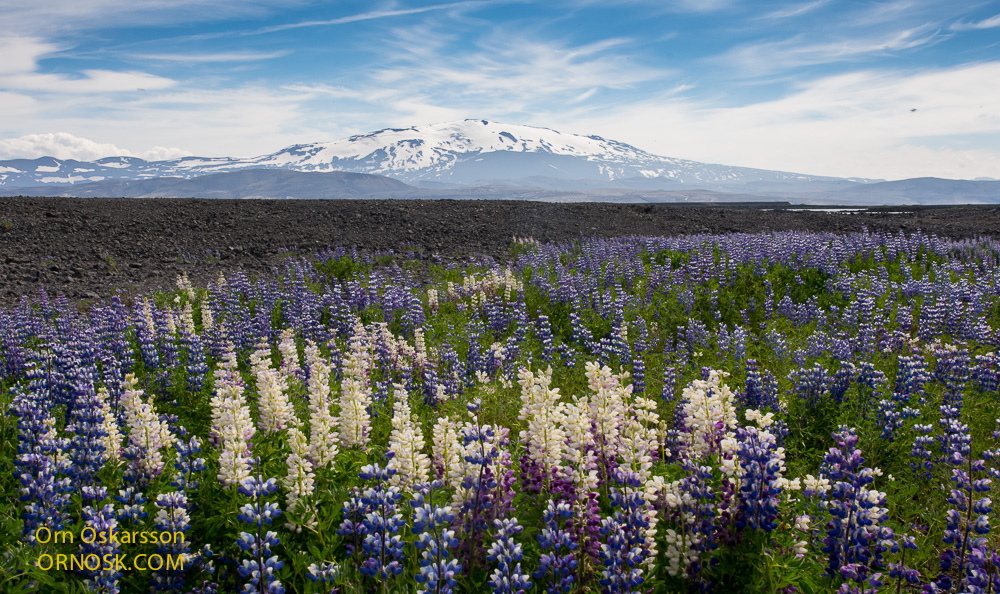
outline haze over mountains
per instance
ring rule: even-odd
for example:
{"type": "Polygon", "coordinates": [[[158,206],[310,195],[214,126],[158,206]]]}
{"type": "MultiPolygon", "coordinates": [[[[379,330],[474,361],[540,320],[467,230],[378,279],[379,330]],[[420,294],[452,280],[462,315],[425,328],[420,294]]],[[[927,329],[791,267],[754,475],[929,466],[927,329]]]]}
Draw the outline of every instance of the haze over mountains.
{"type": "Polygon", "coordinates": [[[361,197],[408,198],[508,198],[512,199],[646,202],[782,200],[805,204],[943,204],[1000,202],[1000,182],[923,178],[893,182],[856,178],[839,178],[711,164],[654,155],[620,142],[593,136],[565,134],[550,129],[472,120],[385,130],[329,142],[295,145],[268,155],[249,158],[187,158],[152,162],[132,157],[110,157],[91,162],[45,158],[0,161],[0,195],[244,198],[356,198],[361,197]]]}

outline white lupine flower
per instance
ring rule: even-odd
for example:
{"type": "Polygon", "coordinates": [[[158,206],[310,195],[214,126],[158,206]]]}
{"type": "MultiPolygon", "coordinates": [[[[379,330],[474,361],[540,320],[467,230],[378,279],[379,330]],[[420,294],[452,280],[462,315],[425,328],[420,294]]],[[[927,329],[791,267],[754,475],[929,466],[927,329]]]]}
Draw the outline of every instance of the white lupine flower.
{"type": "Polygon", "coordinates": [[[800,477],[795,478],[790,480],[786,478],[781,478],[779,482],[779,486],[785,491],[793,492],[796,491],[800,491],[802,488],[802,483],[800,477]]]}
{"type": "Polygon", "coordinates": [[[195,291],[186,271],[176,277],[176,284],[179,290],[180,290],[186,294],[190,300],[194,300],[196,297],[195,291]]]}
{"type": "Polygon", "coordinates": [[[250,477],[249,458],[240,453],[230,450],[223,449],[219,454],[219,461],[220,469],[218,477],[221,483],[227,486],[238,485],[244,480],[250,477]]]}
{"type": "Polygon", "coordinates": [[[307,383],[310,415],[309,420],[311,442],[309,446],[308,457],[316,468],[322,468],[330,465],[339,452],[339,435],[337,429],[338,420],[330,413],[331,405],[329,377],[331,370],[329,364],[322,358],[316,345],[310,342],[305,348],[306,360],[309,370],[309,377],[307,383]]]}
{"type": "Polygon", "coordinates": [[[279,340],[278,349],[281,355],[282,360],[281,367],[281,372],[288,380],[297,379],[297,374],[301,372],[297,347],[295,341],[295,333],[293,329],[288,328],[281,331],[279,340]]]}
{"type": "Polygon", "coordinates": [[[563,455],[564,465],[563,470],[572,480],[576,487],[576,492],[578,499],[584,497],[586,493],[598,490],[599,479],[596,467],[596,458],[593,448],[587,447],[595,441],[591,430],[590,405],[586,395],[570,403],[566,403],[561,406],[561,410],[565,437],[563,455]]]}
{"type": "Polygon", "coordinates": [[[828,492],[831,487],[829,479],[821,475],[818,479],[812,475],[807,474],[803,481],[805,490],[820,494],[824,494],[828,492]]]}
{"type": "Polygon", "coordinates": [[[423,328],[418,327],[414,331],[414,366],[418,368],[423,368],[427,362],[427,352],[423,328]]]}
{"type": "Polygon", "coordinates": [[[423,453],[424,445],[423,435],[419,424],[412,415],[408,400],[408,395],[404,388],[397,383],[394,394],[395,398],[391,432],[387,448],[394,453],[394,457],[388,461],[387,467],[398,471],[390,479],[390,485],[399,487],[403,492],[411,493],[413,486],[429,482],[430,459],[423,453]]]}
{"type": "MultiPolygon", "coordinates": [[[[288,492],[286,500],[286,509],[293,511],[301,504],[299,512],[307,511],[304,526],[313,526],[315,522],[315,511],[308,508],[308,502],[315,489],[315,477],[312,464],[307,457],[309,448],[305,435],[296,427],[291,427],[288,431],[288,442],[292,453],[286,458],[287,472],[284,483],[288,492]]],[[[303,525],[294,524],[290,522],[285,526],[300,532],[303,525]]]]}
{"type": "Polygon", "coordinates": [[[367,376],[371,361],[367,336],[362,325],[358,323],[355,327],[355,332],[350,341],[350,349],[344,367],[344,377],[341,386],[339,430],[341,445],[345,447],[358,447],[364,449],[368,444],[370,420],[368,409],[372,405],[371,393],[367,383],[367,376]]]}
{"type": "Polygon", "coordinates": [[[432,428],[432,459],[437,476],[444,484],[453,488],[461,483],[465,475],[464,462],[461,457],[458,430],[455,422],[447,417],[439,417],[432,428]]]}
{"type": "Polygon", "coordinates": [[[208,303],[202,303],[201,309],[202,319],[202,323],[203,329],[207,331],[212,329],[214,325],[214,320],[213,313],[208,303]]]}
{"type": "Polygon", "coordinates": [[[104,453],[108,461],[117,462],[121,457],[121,448],[123,437],[120,433],[118,423],[111,409],[108,394],[106,387],[102,386],[97,389],[97,398],[102,410],[103,420],[103,429],[106,435],[102,437],[101,441],[105,448],[104,453]]]}
{"type": "Polygon", "coordinates": [[[261,429],[267,433],[277,432],[297,423],[293,406],[289,401],[286,392],[288,388],[287,379],[276,370],[269,367],[260,370],[256,378],[261,429]]]}
{"type": "Polygon", "coordinates": [[[192,306],[190,302],[185,302],[181,311],[180,318],[183,330],[188,334],[192,335],[196,333],[196,329],[193,316],[192,306]]]}
{"type": "Polygon", "coordinates": [[[550,365],[546,370],[535,374],[527,369],[520,369],[518,382],[521,386],[521,395],[522,405],[518,419],[526,422],[526,429],[520,433],[520,438],[529,448],[529,456],[548,476],[553,472],[557,472],[561,465],[566,439],[561,410],[559,406],[560,390],[551,388],[552,369],[550,365]]]}
{"type": "Polygon", "coordinates": [[[682,410],[684,417],[684,426],[688,432],[686,456],[694,461],[715,449],[716,442],[722,438],[730,436],[737,425],[736,410],[734,404],[735,397],[731,390],[722,381],[729,373],[711,369],[708,380],[694,380],[683,390],[682,397],[684,401],[682,410]],[[719,431],[720,425],[725,433],[720,436],[719,431]]]}
{"type": "Polygon", "coordinates": [[[611,448],[610,452],[605,451],[606,456],[616,453],[620,427],[627,414],[625,399],[630,395],[631,387],[623,388],[618,379],[607,366],[602,367],[594,362],[586,362],[586,375],[590,389],[594,393],[590,396],[591,416],[595,430],[595,439],[600,449],[611,448]]]}
{"type": "Polygon", "coordinates": [[[753,409],[748,409],[745,414],[747,422],[754,422],[759,428],[764,429],[774,424],[774,412],[769,412],[763,415],[759,410],[753,409]]]}
{"type": "Polygon", "coordinates": [[[143,318],[142,321],[145,327],[145,329],[151,339],[157,337],[156,327],[153,316],[150,300],[144,298],[142,301],[142,314],[143,318]]]}
{"type": "Polygon", "coordinates": [[[257,431],[245,400],[243,386],[231,381],[225,381],[216,387],[215,394],[210,401],[212,418],[212,433],[217,439],[220,445],[220,468],[219,479],[226,486],[238,484],[249,475],[249,442],[257,431]]]}
{"type": "Polygon", "coordinates": [[[161,449],[172,445],[175,441],[167,423],[161,420],[153,404],[142,400],[143,390],[137,388],[138,383],[133,373],[128,373],[124,379],[122,403],[125,422],[129,430],[129,442],[142,450],[144,456],[136,462],[142,471],[155,475],[160,473],[164,465],[161,449]]]}

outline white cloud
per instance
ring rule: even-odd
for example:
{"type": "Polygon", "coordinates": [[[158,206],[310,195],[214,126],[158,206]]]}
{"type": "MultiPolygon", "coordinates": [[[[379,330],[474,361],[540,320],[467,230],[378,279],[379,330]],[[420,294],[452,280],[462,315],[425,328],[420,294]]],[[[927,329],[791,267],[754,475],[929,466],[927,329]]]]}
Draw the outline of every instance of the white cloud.
{"type": "Polygon", "coordinates": [[[952,30],[957,31],[980,30],[1000,27],[1000,14],[992,17],[978,22],[964,22],[956,23],[951,26],[952,30]]]}
{"type": "Polygon", "coordinates": [[[4,17],[4,30],[30,34],[45,33],[50,34],[62,32],[121,26],[149,26],[216,21],[232,18],[249,18],[266,16],[283,7],[294,7],[304,4],[309,0],[285,0],[278,2],[263,0],[228,0],[222,3],[215,0],[172,0],[168,2],[157,0],[36,0],[28,1],[8,0],[1,3],[4,17]]]}
{"type": "Polygon", "coordinates": [[[137,154],[110,143],[100,143],[63,132],[58,133],[31,134],[16,138],[0,139],[0,159],[31,159],[47,156],[63,159],[71,159],[83,161],[89,161],[112,156],[135,156],[150,160],[174,159],[191,154],[176,148],[157,147],[137,154]]]}
{"type": "Polygon", "coordinates": [[[627,142],[658,154],[694,160],[823,175],[896,179],[927,176],[962,177],[1000,177],[1000,117],[994,98],[1000,95],[1000,62],[992,62],[918,73],[869,70],[806,82],[797,91],[782,98],[735,107],[719,107],[676,97],[645,100],[616,111],[611,105],[599,113],[593,107],[546,115],[551,126],[573,132],[595,133],[627,142]],[[965,137],[972,149],[956,148],[955,136],[965,137]]]}
{"type": "Polygon", "coordinates": [[[555,41],[543,41],[506,30],[497,30],[478,42],[474,51],[455,51],[432,28],[420,28],[396,31],[395,62],[373,71],[374,86],[382,91],[389,103],[410,102],[414,94],[424,97],[427,103],[458,112],[501,112],[509,114],[534,110],[531,106],[571,101],[587,93],[593,94],[602,89],[626,90],[668,76],[669,70],[646,65],[624,52],[632,40],[623,38],[607,39],[580,46],[572,46],[555,41]]]}
{"type": "Polygon", "coordinates": [[[947,37],[934,26],[929,24],[886,33],[849,36],[837,39],[825,39],[818,41],[811,35],[800,34],[786,40],[751,43],[737,46],[710,60],[730,68],[742,76],[753,77],[804,66],[833,63],[860,59],[869,56],[912,49],[941,41],[947,37]]]}
{"type": "Polygon", "coordinates": [[[138,71],[116,71],[96,69],[83,70],[79,76],[39,72],[38,61],[61,50],[60,46],[35,37],[3,36],[0,40],[0,52],[5,58],[0,64],[0,86],[9,92],[49,92],[70,95],[81,93],[94,93],[162,89],[172,86],[176,83],[170,79],[138,71]]]}
{"type": "Polygon", "coordinates": [[[252,33],[268,33],[300,28],[322,26],[331,26],[401,16],[405,16],[443,10],[474,8],[496,3],[496,0],[470,0],[405,9],[377,10],[330,19],[304,21],[267,27],[255,31],[252,33]]]}
{"type": "Polygon", "coordinates": [[[806,4],[800,4],[791,6],[773,11],[761,16],[765,19],[784,19],[796,17],[808,13],[829,3],[830,0],[817,0],[806,4]]]}
{"type": "Polygon", "coordinates": [[[238,62],[259,61],[283,57],[291,54],[291,50],[267,52],[240,51],[209,53],[145,54],[136,54],[132,57],[139,59],[174,62],[193,63],[238,62]]]}

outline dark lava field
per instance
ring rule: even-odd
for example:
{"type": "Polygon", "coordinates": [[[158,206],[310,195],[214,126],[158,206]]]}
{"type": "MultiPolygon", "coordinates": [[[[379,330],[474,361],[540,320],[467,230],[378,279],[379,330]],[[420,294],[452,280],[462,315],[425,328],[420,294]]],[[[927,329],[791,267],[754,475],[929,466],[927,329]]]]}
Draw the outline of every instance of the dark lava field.
{"type": "Polygon", "coordinates": [[[486,254],[502,260],[509,255],[513,237],[530,237],[542,242],[570,241],[582,237],[801,230],[847,232],[867,229],[926,233],[957,237],[1000,234],[1000,206],[881,207],[854,214],[805,211],[782,204],[750,205],[716,205],[557,203],[491,200],[248,200],[53,198],[0,197],[0,301],[10,303],[43,287],[52,296],[62,293],[72,299],[105,299],[120,291],[131,293],[173,285],[178,274],[186,271],[197,287],[219,274],[240,268],[251,274],[267,272],[291,253],[310,254],[323,248],[341,246],[372,250],[422,248],[427,256],[438,254],[446,260],[486,254]]]}

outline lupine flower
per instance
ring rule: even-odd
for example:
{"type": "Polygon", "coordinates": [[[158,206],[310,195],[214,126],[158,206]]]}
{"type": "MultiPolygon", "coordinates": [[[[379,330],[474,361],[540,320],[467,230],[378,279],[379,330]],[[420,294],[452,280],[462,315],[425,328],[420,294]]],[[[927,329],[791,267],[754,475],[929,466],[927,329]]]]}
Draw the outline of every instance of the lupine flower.
{"type": "Polygon", "coordinates": [[[532,574],[537,584],[541,579],[546,582],[545,590],[546,594],[557,594],[570,591],[578,564],[574,554],[578,547],[566,525],[574,516],[573,508],[566,502],[555,503],[551,498],[543,515],[544,528],[536,537],[542,550],[546,552],[541,555],[538,569],[532,574]]]}
{"type": "MultiPolygon", "coordinates": [[[[90,543],[82,542],[79,546],[79,553],[84,560],[87,576],[83,583],[92,591],[113,594],[120,592],[118,581],[121,576],[116,563],[106,563],[105,559],[115,559],[120,550],[118,542],[114,539],[95,537],[90,543]]],[[[86,526],[97,535],[108,535],[114,532],[118,524],[114,516],[114,505],[108,504],[96,508],[89,506],[84,507],[81,514],[86,526]]],[[[97,502],[104,499],[107,490],[102,487],[100,495],[92,499],[97,502]]]]}
{"type": "Polygon", "coordinates": [[[218,478],[225,486],[241,485],[250,475],[249,442],[256,430],[244,397],[244,387],[234,383],[223,383],[216,386],[216,393],[210,401],[212,409],[212,430],[220,445],[219,464],[220,468],[218,478]]]}
{"type": "Polygon", "coordinates": [[[190,493],[197,489],[199,484],[195,479],[195,475],[205,470],[205,459],[195,457],[201,450],[201,440],[197,437],[191,437],[187,442],[177,439],[174,445],[178,455],[173,467],[178,471],[171,483],[171,485],[186,493],[190,493]]]}
{"type": "Polygon", "coordinates": [[[735,429],[737,422],[735,406],[735,395],[723,382],[726,372],[710,370],[707,380],[695,380],[683,390],[681,408],[684,431],[684,456],[693,462],[712,452],[719,452],[723,442],[723,437],[735,429]]]}
{"type": "Polygon", "coordinates": [[[265,481],[259,476],[249,476],[240,483],[239,492],[252,500],[240,508],[239,520],[250,526],[251,532],[242,532],[237,541],[238,546],[250,556],[238,568],[240,576],[248,580],[243,590],[260,594],[284,594],[285,590],[274,574],[283,567],[283,562],[272,554],[272,549],[280,542],[275,532],[264,529],[282,514],[277,503],[268,503],[263,500],[277,490],[276,480],[272,478],[265,481]]]}
{"type": "Polygon", "coordinates": [[[397,487],[386,485],[394,472],[377,464],[363,466],[359,475],[363,481],[374,480],[376,485],[365,490],[360,502],[365,507],[363,523],[365,534],[362,544],[362,561],[360,569],[362,575],[379,580],[393,579],[402,572],[403,550],[404,544],[399,533],[405,522],[397,511],[397,507],[402,495],[397,487]]]}
{"type": "Polygon", "coordinates": [[[129,429],[129,442],[131,449],[126,449],[124,456],[130,459],[128,476],[140,484],[144,484],[161,473],[165,462],[161,450],[174,442],[174,438],[170,431],[168,424],[160,419],[152,403],[142,401],[144,391],[137,388],[137,381],[133,373],[125,376],[125,386],[123,398],[123,412],[126,424],[129,429]]]}
{"type": "Polygon", "coordinates": [[[494,594],[522,594],[532,586],[527,574],[522,573],[520,562],[523,556],[521,545],[514,542],[514,537],[522,532],[523,528],[519,526],[516,518],[494,520],[494,524],[497,530],[496,536],[487,553],[487,561],[497,565],[488,581],[493,590],[494,594]]]}
{"type": "Polygon", "coordinates": [[[525,444],[528,457],[539,469],[542,474],[542,480],[546,489],[553,475],[560,471],[566,435],[562,425],[562,411],[559,405],[559,390],[551,388],[552,367],[536,374],[527,369],[520,369],[518,382],[521,387],[521,407],[518,419],[526,423],[526,429],[519,434],[521,442],[525,444]]]}
{"type": "Polygon", "coordinates": [[[423,435],[418,421],[412,415],[408,400],[408,395],[401,385],[396,385],[392,429],[387,447],[394,455],[387,463],[387,468],[395,471],[390,480],[390,484],[398,487],[405,492],[411,492],[414,486],[427,483],[429,479],[429,473],[431,462],[427,455],[423,453],[424,445],[423,435]]]}
{"type": "Polygon", "coordinates": [[[358,447],[364,449],[368,445],[370,417],[368,410],[371,405],[371,392],[367,385],[368,353],[367,355],[366,337],[363,333],[363,327],[359,324],[355,329],[355,334],[351,339],[351,350],[346,362],[341,389],[339,429],[340,443],[345,447],[358,447]]]}
{"type": "MultiPolygon", "coordinates": [[[[760,427],[737,428],[736,437],[739,443],[737,454],[740,466],[739,507],[737,525],[740,529],[745,526],[770,532],[778,526],[776,520],[783,482],[782,477],[784,470],[784,449],[777,446],[776,437],[765,429],[767,422],[762,422],[759,411],[747,411],[747,420],[757,419],[760,427]]],[[[769,418],[774,413],[766,413],[769,418]]]]}
{"type": "Polygon", "coordinates": [[[448,528],[455,519],[451,506],[440,506],[433,503],[433,493],[442,487],[440,480],[417,487],[412,504],[413,512],[412,531],[416,537],[414,544],[420,555],[420,568],[415,578],[419,586],[416,594],[450,594],[457,585],[455,577],[461,569],[457,559],[449,559],[451,553],[458,545],[454,530],[448,528]]]}
{"type": "MultiPolygon", "coordinates": [[[[310,564],[307,569],[307,578],[314,583],[320,583],[324,584],[338,581],[341,570],[339,565],[333,562],[319,564],[315,563],[310,564]]],[[[338,590],[331,587],[328,593],[332,594],[338,590]]]]}
{"type": "MultiPolygon", "coordinates": [[[[158,510],[154,523],[156,530],[173,535],[172,542],[157,547],[155,552],[165,558],[179,558],[187,562],[189,557],[190,549],[186,534],[190,528],[190,519],[187,499],[183,491],[158,495],[155,504],[158,510]],[[185,535],[178,540],[177,534],[185,535]]],[[[153,572],[152,585],[155,590],[172,591],[179,591],[183,589],[184,583],[184,569],[180,566],[176,566],[171,570],[167,564],[162,568],[153,572]]]]}
{"type": "Polygon", "coordinates": [[[293,427],[288,430],[288,442],[292,452],[286,459],[286,463],[288,471],[284,483],[288,492],[286,500],[286,509],[291,517],[303,517],[300,522],[290,521],[286,526],[300,532],[303,525],[313,526],[315,522],[315,511],[309,504],[310,500],[315,488],[315,476],[313,472],[313,467],[308,457],[309,451],[309,445],[305,437],[298,428],[293,427]]]}
{"type": "Polygon", "coordinates": [[[831,518],[827,525],[827,536],[824,540],[823,552],[828,555],[827,572],[832,577],[840,575],[843,567],[849,567],[850,579],[863,583],[867,578],[869,568],[877,566],[881,561],[874,545],[879,524],[887,515],[884,506],[885,494],[868,487],[874,480],[874,471],[869,468],[861,468],[864,460],[856,446],[859,438],[852,429],[843,428],[833,435],[839,446],[830,449],[824,460],[830,470],[829,478],[832,484],[827,505],[831,518]]]}
{"type": "Polygon", "coordinates": [[[601,534],[606,538],[605,543],[601,547],[602,576],[600,584],[605,592],[616,593],[625,593],[641,591],[641,587],[645,580],[641,566],[650,552],[646,545],[649,524],[644,495],[638,475],[619,470],[616,474],[616,480],[621,488],[611,488],[610,493],[612,506],[615,510],[613,516],[602,520],[601,534]]]}
{"type": "Polygon", "coordinates": [[[256,387],[258,395],[259,424],[262,431],[266,433],[272,433],[281,431],[292,425],[297,423],[294,410],[287,396],[288,382],[287,377],[269,366],[258,366],[254,371],[256,378],[256,387]]]}

